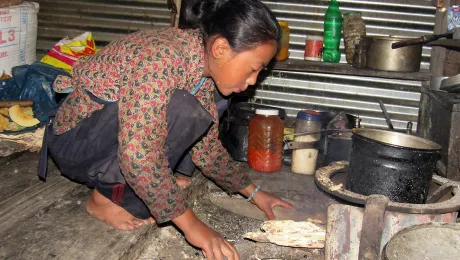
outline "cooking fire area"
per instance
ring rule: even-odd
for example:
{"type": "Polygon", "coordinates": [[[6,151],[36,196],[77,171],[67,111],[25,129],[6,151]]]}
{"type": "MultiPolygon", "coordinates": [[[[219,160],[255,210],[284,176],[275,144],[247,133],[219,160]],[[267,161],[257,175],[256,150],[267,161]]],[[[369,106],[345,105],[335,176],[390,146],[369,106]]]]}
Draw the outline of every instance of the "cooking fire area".
{"type": "MultiPolygon", "coordinates": [[[[458,211],[460,207],[459,183],[434,173],[440,145],[407,132],[362,128],[359,118],[343,113],[321,113],[313,111],[301,111],[295,120],[287,119],[284,110],[242,102],[231,105],[220,126],[221,140],[233,158],[248,165],[250,179],[258,187],[292,204],[296,210],[274,207],[276,220],[268,221],[264,213],[242,196],[228,194],[197,171],[189,178],[192,184],[183,190],[198,218],[224,235],[225,239],[233,244],[243,259],[414,259],[414,252],[439,259],[454,259],[459,249],[458,211]],[[269,151],[279,152],[279,158],[270,154],[270,165],[253,162],[261,156],[254,156],[251,120],[261,112],[276,113],[283,124],[279,146],[269,151]]],[[[50,159],[47,182],[43,182],[34,176],[39,154],[26,152],[2,159],[0,227],[0,256],[4,259],[79,259],[204,259],[202,252],[185,241],[182,234],[172,225],[146,225],[133,232],[118,231],[86,214],[85,204],[91,192],[87,187],[66,180],[50,159]]]]}

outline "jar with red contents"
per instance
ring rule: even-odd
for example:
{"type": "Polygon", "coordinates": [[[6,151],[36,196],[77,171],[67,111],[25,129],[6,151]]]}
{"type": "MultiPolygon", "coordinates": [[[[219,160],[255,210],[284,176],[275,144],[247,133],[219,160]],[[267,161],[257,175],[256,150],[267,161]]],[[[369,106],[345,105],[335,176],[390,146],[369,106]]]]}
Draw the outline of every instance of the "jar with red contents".
{"type": "Polygon", "coordinates": [[[283,122],[279,117],[279,111],[275,109],[256,109],[256,113],[249,123],[248,144],[248,163],[250,167],[259,172],[275,172],[281,170],[283,149],[283,140],[284,126],[283,122]]]}

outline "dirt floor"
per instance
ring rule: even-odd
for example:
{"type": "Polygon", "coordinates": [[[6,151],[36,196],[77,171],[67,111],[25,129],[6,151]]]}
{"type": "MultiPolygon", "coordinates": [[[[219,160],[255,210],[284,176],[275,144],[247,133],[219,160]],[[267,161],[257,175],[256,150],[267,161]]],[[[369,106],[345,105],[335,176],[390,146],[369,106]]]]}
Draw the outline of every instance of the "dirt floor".
{"type": "MultiPolygon", "coordinates": [[[[36,177],[38,153],[27,153],[0,161],[0,259],[159,259],[170,260],[185,259],[204,259],[200,250],[190,246],[174,226],[145,226],[134,232],[118,231],[87,215],[84,203],[92,191],[83,185],[74,183],[61,176],[55,166],[51,164],[47,181],[43,182],[36,177]]],[[[199,218],[221,233],[237,247],[242,259],[324,259],[324,251],[317,249],[300,249],[278,246],[266,243],[257,243],[243,239],[245,233],[259,230],[265,216],[255,206],[238,196],[230,197],[200,174],[193,176],[193,184],[186,190],[187,196],[192,202],[193,208],[199,218]]],[[[309,218],[324,219],[327,205],[335,202],[316,188],[311,177],[293,175],[286,169],[278,174],[265,174],[251,173],[252,181],[264,189],[293,203],[298,208],[296,212],[277,209],[275,213],[282,219],[305,219],[309,218]]]]}

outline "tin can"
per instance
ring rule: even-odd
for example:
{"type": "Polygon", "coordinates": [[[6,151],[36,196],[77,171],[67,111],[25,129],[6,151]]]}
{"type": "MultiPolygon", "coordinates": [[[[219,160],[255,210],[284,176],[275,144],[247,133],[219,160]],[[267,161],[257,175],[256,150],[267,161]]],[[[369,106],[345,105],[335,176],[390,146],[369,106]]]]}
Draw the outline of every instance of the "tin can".
{"type": "Polygon", "coordinates": [[[304,58],[305,60],[316,61],[320,61],[322,60],[323,42],[323,37],[321,36],[307,36],[307,38],[305,46],[305,51],[304,58]]]}

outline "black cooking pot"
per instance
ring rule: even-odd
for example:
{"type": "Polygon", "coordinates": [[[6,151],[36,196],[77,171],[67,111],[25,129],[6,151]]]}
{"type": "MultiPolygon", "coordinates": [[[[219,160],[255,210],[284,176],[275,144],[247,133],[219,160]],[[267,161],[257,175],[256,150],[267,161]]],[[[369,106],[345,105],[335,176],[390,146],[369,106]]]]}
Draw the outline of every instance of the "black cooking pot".
{"type": "Polygon", "coordinates": [[[286,114],[284,109],[257,104],[253,104],[245,102],[240,102],[238,103],[232,103],[228,109],[228,116],[223,119],[220,128],[220,140],[231,156],[234,160],[239,161],[247,162],[249,122],[255,114],[255,109],[275,109],[279,110],[279,117],[284,121],[286,114]]]}
{"type": "Polygon", "coordinates": [[[347,188],[352,191],[364,195],[379,194],[386,195],[391,200],[395,202],[421,204],[426,202],[429,187],[441,147],[440,145],[425,139],[410,135],[390,131],[371,129],[353,129],[352,146],[347,184],[347,188]]]}

